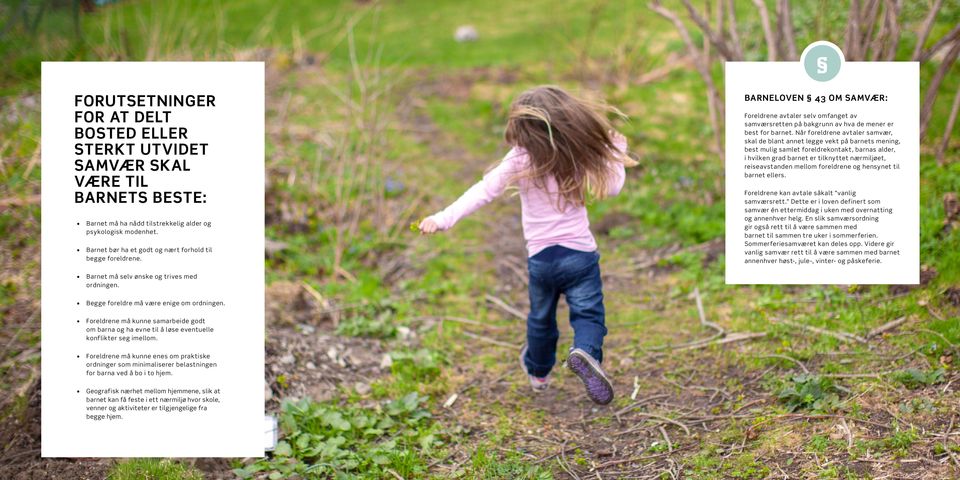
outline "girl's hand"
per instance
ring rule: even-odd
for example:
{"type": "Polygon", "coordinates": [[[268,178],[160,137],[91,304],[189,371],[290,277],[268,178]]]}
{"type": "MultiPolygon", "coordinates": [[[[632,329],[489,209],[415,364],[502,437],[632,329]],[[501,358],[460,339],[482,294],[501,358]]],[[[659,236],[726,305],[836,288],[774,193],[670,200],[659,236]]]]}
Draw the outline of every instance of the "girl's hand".
{"type": "Polygon", "coordinates": [[[440,230],[439,227],[435,221],[429,218],[425,218],[419,225],[419,229],[422,234],[433,234],[440,230]]]}
{"type": "Polygon", "coordinates": [[[626,143],[626,139],[624,135],[618,131],[616,130],[610,130],[611,138],[612,139],[614,143],[626,143]]]}

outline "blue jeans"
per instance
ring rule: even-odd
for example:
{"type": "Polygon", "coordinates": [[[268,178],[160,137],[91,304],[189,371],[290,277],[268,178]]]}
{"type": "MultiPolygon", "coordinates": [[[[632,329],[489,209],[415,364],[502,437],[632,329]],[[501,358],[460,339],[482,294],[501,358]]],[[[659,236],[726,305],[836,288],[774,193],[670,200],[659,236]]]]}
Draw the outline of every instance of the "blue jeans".
{"type": "Polygon", "coordinates": [[[528,259],[530,310],[527,319],[527,352],[524,362],[530,375],[541,377],[547,376],[556,362],[556,350],[559,333],[556,317],[557,304],[562,293],[565,297],[569,308],[571,325],[574,331],[574,347],[582,349],[598,361],[602,361],[602,343],[606,333],[602,286],[599,264],[600,255],[596,252],[583,252],[559,246],[550,246],[528,259]]]}

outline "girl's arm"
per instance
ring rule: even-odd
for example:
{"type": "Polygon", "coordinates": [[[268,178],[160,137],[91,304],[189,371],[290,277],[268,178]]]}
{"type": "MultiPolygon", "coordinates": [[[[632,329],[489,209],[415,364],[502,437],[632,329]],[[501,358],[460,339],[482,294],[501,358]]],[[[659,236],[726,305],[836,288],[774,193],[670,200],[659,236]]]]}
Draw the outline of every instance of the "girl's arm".
{"type": "Polygon", "coordinates": [[[522,154],[515,148],[509,151],[499,165],[490,171],[478,182],[471,187],[459,198],[445,209],[424,219],[420,226],[421,231],[425,233],[433,233],[437,230],[447,230],[457,223],[462,218],[472,213],[498,196],[504,191],[511,179],[518,171],[517,167],[519,158],[522,154]]]}
{"type": "MultiPolygon", "coordinates": [[[[612,177],[608,187],[608,196],[616,196],[621,190],[625,181],[625,163],[618,161],[613,161],[611,172],[612,177]]],[[[614,145],[620,152],[623,156],[627,154],[627,140],[620,132],[613,131],[613,141],[614,145]]]]}

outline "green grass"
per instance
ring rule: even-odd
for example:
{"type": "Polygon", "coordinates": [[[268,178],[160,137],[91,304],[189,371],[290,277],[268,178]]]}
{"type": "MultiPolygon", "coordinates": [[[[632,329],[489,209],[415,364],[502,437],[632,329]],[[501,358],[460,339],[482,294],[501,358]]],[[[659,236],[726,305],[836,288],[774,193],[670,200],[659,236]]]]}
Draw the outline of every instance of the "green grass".
{"type": "Polygon", "coordinates": [[[108,480],[203,480],[203,475],[198,471],[179,462],[167,459],[159,459],[142,458],[123,460],[115,464],[108,475],[108,480]]]}
{"type": "Polygon", "coordinates": [[[466,478],[490,480],[549,480],[555,478],[550,471],[537,465],[533,465],[526,461],[518,454],[513,453],[504,455],[492,453],[488,446],[481,446],[475,451],[466,467],[452,475],[455,478],[466,478]]]}
{"type": "Polygon", "coordinates": [[[705,480],[712,479],[759,479],[766,478],[772,472],[750,453],[743,453],[734,456],[726,461],[722,461],[717,451],[707,449],[694,456],[690,460],[690,478],[705,480]]]}
{"type": "Polygon", "coordinates": [[[447,365],[447,358],[438,350],[427,347],[415,349],[401,349],[389,353],[392,362],[391,367],[391,376],[386,378],[374,385],[374,392],[382,396],[401,391],[417,390],[427,392],[441,394],[445,389],[444,383],[440,378],[443,366],[447,365]]]}
{"type": "MultiPolygon", "coordinates": [[[[36,61],[42,59],[106,56],[140,59],[184,51],[211,55],[243,48],[285,46],[297,41],[315,52],[329,52],[330,60],[341,67],[349,66],[349,42],[344,33],[343,25],[354,22],[355,42],[358,52],[368,52],[382,48],[381,59],[386,65],[429,66],[451,69],[476,66],[506,65],[547,60],[568,63],[576,59],[585,47],[571,43],[570,39],[584,37],[593,22],[584,13],[596,2],[577,0],[560,5],[544,0],[537,0],[519,5],[503,0],[491,1],[482,9],[468,3],[421,0],[380,2],[375,9],[351,2],[299,0],[284,2],[261,0],[241,2],[209,2],[140,0],[102,7],[99,13],[83,18],[83,42],[73,36],[71,12],[64,10],[47,12],[38,28],[46,42],[19,39],[20,54],[12,48],[0,52],[21,61],[3,83],[34,81],[40,75],[36,61]],[[453,41],[453,31],[464,22],[475,25],[485,41],[461,44],[453,41]]],[[[610,2],[596,14],[602,28],[595,28],[588,52],[603,52],[633,33],[634,23],[619,21],[645,11],[644,5],[610,2]]],[[[360,60],[367,60],[373,57],[360,54],[360,60]]]]}
{"type": "Polygon", "coordinates": [[[894,424],[894,430],[888,435],[878,439],[856,440],[851,451],[852,457],[859,457],[873,453],[887,454],[895,458],[903,458],[909,454],[911,448],[920,437],[919,433],[912,428],[901,428],[899,424],[894,424]]]}

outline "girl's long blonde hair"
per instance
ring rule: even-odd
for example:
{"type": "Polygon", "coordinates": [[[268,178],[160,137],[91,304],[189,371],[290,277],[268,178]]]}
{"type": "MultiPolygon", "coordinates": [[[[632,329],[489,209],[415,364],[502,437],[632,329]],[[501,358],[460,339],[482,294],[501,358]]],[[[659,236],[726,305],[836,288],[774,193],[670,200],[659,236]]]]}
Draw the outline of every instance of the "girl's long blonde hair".
{"type": "Polygon", "coordinates": [[[549,178],[554,178],[558,187],[558,207],[562,209],[564,204],[585,205],[589,197],[599,199],[607,196],[614,161],[630,165],[635,163],[614,146],[614,132],[606,116],[608,112],[624,117],[618,110],[601,102],[593,102],[575,97],[559,87],[547,85],[533,88],[520,94],[511,105],[505,136],[507,144],[525,149],[529,157],[529,166],[512,181],[529,180],[536,188],[545,189],[549,178]]]}

